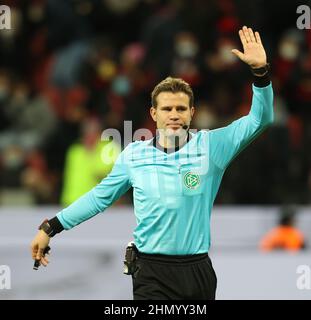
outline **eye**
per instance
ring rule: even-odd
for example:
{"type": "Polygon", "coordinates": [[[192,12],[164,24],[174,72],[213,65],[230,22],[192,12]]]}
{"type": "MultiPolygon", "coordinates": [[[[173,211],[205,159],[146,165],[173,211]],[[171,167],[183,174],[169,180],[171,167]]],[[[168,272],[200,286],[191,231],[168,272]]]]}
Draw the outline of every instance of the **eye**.
{"type": "Polygon", "coordinates": [[[162,107],[161,109],[164,111],[170,111],[172,109],[169,107],[162,107]]]}
{"type": "Polygon", "coordinates": [[[182,112],[187,111],[187,108],[183,106],[181,106],[177,108],[177,111],[182,112]]]}

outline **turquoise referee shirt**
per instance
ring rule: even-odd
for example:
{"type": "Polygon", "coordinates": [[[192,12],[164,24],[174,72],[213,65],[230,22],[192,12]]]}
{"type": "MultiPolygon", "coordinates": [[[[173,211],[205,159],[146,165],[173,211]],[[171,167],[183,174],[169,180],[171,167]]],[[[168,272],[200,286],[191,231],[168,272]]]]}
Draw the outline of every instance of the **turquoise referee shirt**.
{"type": "Polygon", "coordinates": [[[57,214],[58,219],[65,229],[69,229],[105,210],[131,187],[133,186],[134,208],[137,224],[133,234],[135,243],[139,251],[145,253],[179,255],[207,253],[210,246],[210,224],[211,210],[224,173],[230,162],[255,138],[273,121],[273,93],[271,83],[267,86],[261,88],[253,86],[253,97],[250,113],[225,127],[208,131],[203,130],[191,135],[191,140],[177,151],[169,154],[162,151],[155,147],[151,140],[143,141],[137,141],[128,145],[118,158],[111,173],[95,187],[71,205],[57,214]]]}

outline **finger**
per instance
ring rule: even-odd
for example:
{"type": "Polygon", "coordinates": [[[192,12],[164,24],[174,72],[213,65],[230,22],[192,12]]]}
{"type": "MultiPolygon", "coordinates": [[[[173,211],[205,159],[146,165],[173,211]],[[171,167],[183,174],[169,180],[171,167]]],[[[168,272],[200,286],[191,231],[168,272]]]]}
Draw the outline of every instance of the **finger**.
{"type": "Polygon", "coordinates": [[[33,246],[32,244],[31,249],[31,254],[33,259],[35,260],[38,252],[38,247],[37,246],[33,246]]]}
{"type": "Polygon", "coordinates": [[[232,49],[231,52],[237,56],[237,57],[243,61],[244,61],[244,54],[238,50],[236,49],[232,49]]]}
{"type": "Polygon", "coordinates": [[[239,30],[239,34],[241,42],[242,42],[243,48],[247,45],[247,41],[245,37],[244,32],[241,30],[239,30]]]}
{"type": "Polygon", "coordinates": [[[48,254],[46,254],[42,257],[49,263],[50,255],[48,254]]]}
{"type": "Polygon", "coordinates": [[[256,42],[256,41],[252,28],[248,28],[248,32],[250,37],[251,42],[256,42]]]}
{"type": "Polygon", "coordinates": [[[37,252],[36,259],[39,260],[40,260],[43,255],[44,248],[43,250],[43,248],[39,248],[37,252]]]}
{"type": "Polygon", "coordinates": [[[33,259],[36,259],[37,253],[37,249],[35,248],[31,248],[31,254],[33,259]]]}
{"type": "Polygon", "coordinates": [[[47,266],[49,262],[45,257],[42,257],[40,261],[43,266],[47,266]]]}
{"type": "Polygon", "coordinates": [[[257,32],[255,32],[255,35],[257,43],[262,44],[260,36],[261,35],[257,32]]]}
{"type": "Polygon", "coordinates": [[[251,42],[250,36],[248,32],[248,28],[245,26],[244,25],[242,29],[247,42],[247,43],[251,42]]]}

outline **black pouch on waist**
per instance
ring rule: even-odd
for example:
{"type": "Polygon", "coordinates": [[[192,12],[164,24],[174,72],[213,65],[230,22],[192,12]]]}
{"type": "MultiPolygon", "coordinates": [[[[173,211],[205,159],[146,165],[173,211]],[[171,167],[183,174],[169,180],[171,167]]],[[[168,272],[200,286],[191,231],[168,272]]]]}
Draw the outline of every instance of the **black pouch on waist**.
{"type": "Polygon", "coordinates": [[[135,246],[134,242],[130,242],[127,246],[126,248],[124,264],[124,269],[123,273],[127,275],[131,275],[135,272],[136,268],[137,250],[136,246],[135,246]]]}

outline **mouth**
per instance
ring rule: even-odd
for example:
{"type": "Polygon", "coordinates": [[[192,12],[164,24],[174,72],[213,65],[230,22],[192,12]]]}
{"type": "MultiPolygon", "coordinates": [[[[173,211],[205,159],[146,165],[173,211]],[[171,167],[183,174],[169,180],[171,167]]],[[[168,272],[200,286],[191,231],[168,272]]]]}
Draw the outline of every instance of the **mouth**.
{"type": "Polygon", "coordinates": [[[168,128],[175,130],[177,130],[181,128],[183,126],[180,124],[168,124],[167,127],[168,128]]]}

